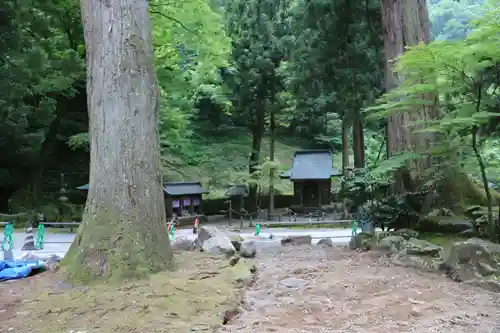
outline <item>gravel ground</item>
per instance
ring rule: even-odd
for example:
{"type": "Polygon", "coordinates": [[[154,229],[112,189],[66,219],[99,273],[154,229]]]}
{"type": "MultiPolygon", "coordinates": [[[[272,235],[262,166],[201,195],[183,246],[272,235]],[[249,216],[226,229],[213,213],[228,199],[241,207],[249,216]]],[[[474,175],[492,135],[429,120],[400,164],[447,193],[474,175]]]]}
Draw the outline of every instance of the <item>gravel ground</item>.
{"type": "Polygon", "coordinates": [[[373,253],[356,253],[343,248],[325,248],[311,246],[268,249],[259,253],[259,271],[257,279],[246,295],[246,310],[222,328],[220,332],[275,332],[279,333],[308,332],[350,332],[377,333],[381,332],[462,333],[468,332],[483,333],[500,332],[500,316],[499,295],[456,283],[443,276],[419,272],[413,269],[390,265],[389,259],[373,253]]]}

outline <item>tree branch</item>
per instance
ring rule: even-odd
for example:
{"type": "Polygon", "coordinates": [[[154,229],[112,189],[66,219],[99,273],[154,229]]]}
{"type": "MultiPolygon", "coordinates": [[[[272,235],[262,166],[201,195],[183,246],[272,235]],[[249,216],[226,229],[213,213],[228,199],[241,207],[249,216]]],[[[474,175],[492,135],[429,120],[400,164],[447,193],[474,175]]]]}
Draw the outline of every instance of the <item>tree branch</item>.
{"type": "Polygon", "coordinates": [[[156,14],[161,16],[176,23],[180,26],[187,31],[192,33],[196,33],[196,32],[190,29],[180,21],[177,19],[166,14],[165,13],[153,10],[150,10],[151,14],[156,14]]]}

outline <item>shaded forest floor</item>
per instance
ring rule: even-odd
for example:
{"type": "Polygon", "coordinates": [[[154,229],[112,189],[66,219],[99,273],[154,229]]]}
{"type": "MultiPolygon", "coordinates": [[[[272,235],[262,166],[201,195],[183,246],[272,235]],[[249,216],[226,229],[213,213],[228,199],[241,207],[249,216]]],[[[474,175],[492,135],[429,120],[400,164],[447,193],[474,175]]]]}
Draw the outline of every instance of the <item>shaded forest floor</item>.
{"type": "Polygon", "coordinates": [[[500,295],[457,283],[441,275],[422,273],[410,268],[393,266],[387,257],[372,252],[358,253],[341,247],[327,248],[310,246],[283,248],[259,254],[258,278],[246,295],[245,300],[247,309],[221,330],[225,332],[273,332],[277,333],[354,332],[384,333],[389,332],[448,333],[487,333],[500,331],[500,295]]]}
{"type": "Polygon", "coordinates": [[[243,281],[251,277],[250,271],[251,263],[240,260],[236,266],[229,266],[227,259],[198,252],[185,252],[177,255],[178,268],[175,272],[156,274],[148,280],[131,283],[118,287],[103,285],[88,287],[73,287],[63,282],[57,272],[47,272],[21,280],[0,283],[0,332],[33,333],[65,333],[69,332],[102,333],[162,332],[181,333],[192,331],[211,331],[222,324],[225,313],[238,307],[241,301],[243,281]]]}

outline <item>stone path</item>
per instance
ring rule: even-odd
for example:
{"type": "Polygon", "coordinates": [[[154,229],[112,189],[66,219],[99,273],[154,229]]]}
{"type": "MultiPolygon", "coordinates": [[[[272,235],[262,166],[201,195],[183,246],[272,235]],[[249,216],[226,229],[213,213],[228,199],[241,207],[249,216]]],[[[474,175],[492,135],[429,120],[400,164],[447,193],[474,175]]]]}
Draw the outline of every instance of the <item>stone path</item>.
{"type": "Polygon", "coordinates": [[[356,253],[343,248],[323,248],[316,246],[299,247],[270,248],[258,254],[259,270],[257,279],[246,295],[246,310],[222,327],[221,332],[270,332],[283,333],[316,332],[385,333],[389,332],[448,333],[487,333],[500,332],[500,312],[499,295],[456,283],[443,276],[421,273],[409,268],[393,266],[386,258],[373,253],[356,253]]]}

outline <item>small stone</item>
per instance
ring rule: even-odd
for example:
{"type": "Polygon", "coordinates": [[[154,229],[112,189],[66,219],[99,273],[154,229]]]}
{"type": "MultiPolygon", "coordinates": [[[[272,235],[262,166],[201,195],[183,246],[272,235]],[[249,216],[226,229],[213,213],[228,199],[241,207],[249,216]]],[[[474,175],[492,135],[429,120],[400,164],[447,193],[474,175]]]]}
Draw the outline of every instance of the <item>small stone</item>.
{"type": "Polygon", "coordinates": [[[320,240],[319,240],[317,244],[319,246],[329,247],[333,247],[333,242],[331,238],[324,238],[320,240]]]}
{"type": "Polygon", "coordinates": [[[19,311],[21,312],[17,312],[16,315],[19,316],[27,316],[31,313],[28,311],[19,311]]]}
{"type": "Polygon", "coordinates": [[[209,331],[210,329],[210,327],[206,325],[197,325],[199,326],[192,327],[190,330],[194,332],[201,331],[209,331]]]}
{"type": "Polygon", "coordinates": [[[307,281],[297,278],[291,277],[283,280],[281,282],[282,285],[288,288],[300,288],[306,285],[307,283],[307,281]]]}
{"type": "Polygon", "coordinates": [[[312,236],[308,235],[303,235],[305,236],[289,236],[281,240],[281,244],[284,245],[310,245],[312,242],[312,236]]]}
{"type": "Polygon", "coordinates": [[[426,302],[417,300],[410,298],[407,300],[412,304],[416,304],[420,305],[425,304],[425,303],[426,302]]]}
{"type": "Polygon", "coordinates": [[[244,240],[240,245],[239,252],[241,257],[248,258],[254,258],[256,255],[257,251],[257,247],[255,241],[251,240],[244,240]]]}
{"type": "Polygon", "coordinates": [[[417,307],[412,307],[411,314],[411,315],[416,317],[421,316],[422,316],[421,310],[417,307]]]}

